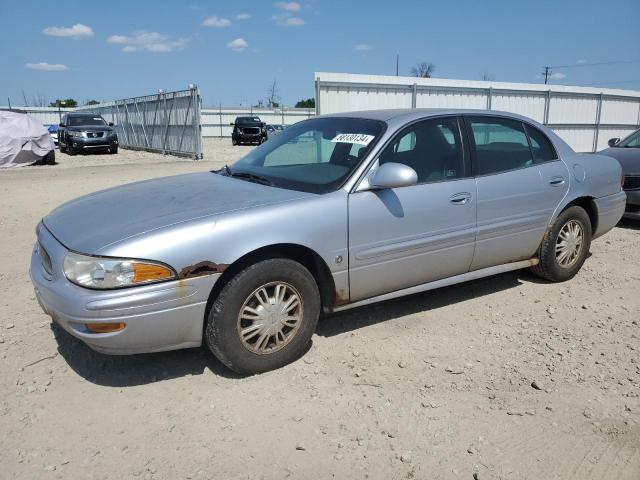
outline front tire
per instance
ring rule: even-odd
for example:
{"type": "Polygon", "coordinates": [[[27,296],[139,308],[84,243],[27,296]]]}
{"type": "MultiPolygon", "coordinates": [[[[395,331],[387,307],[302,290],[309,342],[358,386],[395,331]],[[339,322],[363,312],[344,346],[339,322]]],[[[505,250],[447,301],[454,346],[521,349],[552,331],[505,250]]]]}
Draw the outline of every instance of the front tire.
{"type": "Polygon", "coordinates": [[[303,354],[315,330],[320,312],[320,294],[313,275],[302,265],[292,260],[283,258],[271,258],[248,266],[234,276],[222,289],[215,300],[206,320],[205,341],[215,356],[230,369],[241,374],[255,374],[279,368],[296,360],[303,354]]]}
{"type": "Polygon", "coordinates": [[[536,275],[553,282],[560,282],[573,278],[581,268],[588,255],[592,234],[592,228],[589,216],[583,208],[578,206],[572,206],[561,213],[548,231],[538,251],[539,263],[531,269],[536,275]]]}

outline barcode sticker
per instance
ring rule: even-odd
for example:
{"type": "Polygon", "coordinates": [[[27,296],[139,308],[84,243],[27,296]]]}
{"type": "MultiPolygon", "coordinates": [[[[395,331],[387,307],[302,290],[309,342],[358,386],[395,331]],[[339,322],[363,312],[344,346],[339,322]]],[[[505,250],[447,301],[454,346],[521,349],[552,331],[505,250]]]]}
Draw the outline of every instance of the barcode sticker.
{"type": "Polygon", "coordinates": [[[344,134],[339,134],[334,137],[330,142],[337,143],[349,143],[362,145],[366,146],[374,139],[374,135],[362,134],[352,134],[342,133],[344,134]]]}

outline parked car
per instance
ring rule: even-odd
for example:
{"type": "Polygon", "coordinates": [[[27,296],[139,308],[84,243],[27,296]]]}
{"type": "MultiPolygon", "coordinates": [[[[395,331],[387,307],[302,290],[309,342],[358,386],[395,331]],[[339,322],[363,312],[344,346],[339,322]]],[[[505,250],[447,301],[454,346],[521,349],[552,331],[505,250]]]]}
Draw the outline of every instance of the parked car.
{"type": "Polygon", "coordinates": [[[48,125],[47,129],[56,147],[58,146],[58,133],[59,125],[48,125]]]}
{"type": "Polygon", "coordinates": [[[234,127],[232,133],[232,145],[240,145],[244,143],[253,143],[260,144],[267,140],[267,134],[264,121],[263,123],[258,116],[244,116],[235,118],[235,122],[230,124],[234,127]]]}
{"type": "Polygon", "coordinates": [[[269,139],[276,135],[280,133],[285,129],[285,125],[273,124],[267,124],[265,128],[266,130],[267,135],[267,139],[269,139]]]}
{"type": "Polygon", "coordinates": [[[5,168],[29,165],[55,165],[55,146],[47,129],[39,122],[22,110],[10,109],[0,109],[0,168],[5,168]]]}
{"type": "Polygon", "coordinates": [[[115,155],[118,151],[119,141],[112,122],[107,123],[102,116],[92,113],[67,113],[63,117],[58,130],[58,141],[60,152],[75,155],[76,153],[99,150],[105,150],[115,155]]]}
{"type": "Polygon", "coordinates": [[[615,138],[609,140],[609,148],[604,150],[600,153],[617,159],[621,165],[623,174],[625,178],[623,188],[627,196],[627,203],[624,217],[637,220],[640,220],[640,129],[623,139],[615,138]]]}
{"type": "Polygon", "coordinates": [[[113,188],[68,202],[47,215],[38,225],[30,272],[42,309],[71,334],[98,351],[114,354],[151,352],[199,346],[203,340],[223,363],[239,373],[257,373],[280,367],[304,354],[321,312],[333,312],[526,267],[552,283],[573,278],[587,257],[592,240],[610,231],[623,215],[626,197],[621,188],[621,166],[611,157],[576,153],[551,130],[525,117],[489,111],[416,109],[371,111],[319,117],[295,124],[233,164],[217,171],[154,179],[113,188]]]}

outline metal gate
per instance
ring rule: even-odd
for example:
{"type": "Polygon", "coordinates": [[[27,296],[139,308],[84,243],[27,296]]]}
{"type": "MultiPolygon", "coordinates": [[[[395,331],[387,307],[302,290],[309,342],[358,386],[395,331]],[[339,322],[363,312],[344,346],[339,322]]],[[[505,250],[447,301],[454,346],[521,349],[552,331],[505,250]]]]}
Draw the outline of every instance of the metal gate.
{"type": "Polygon", "coordinates": [[[87,111],[102,115],[106,121],[114,123],[121,147],[127,149],[143,150],[165,154],[190,157],[194,159],[202,159],[201,118],[201,99],[197,86],[186,90],[167,92],[160,91],[158,94],[124,99],[97,105],[78,108],[76,111],[87,111]]]}

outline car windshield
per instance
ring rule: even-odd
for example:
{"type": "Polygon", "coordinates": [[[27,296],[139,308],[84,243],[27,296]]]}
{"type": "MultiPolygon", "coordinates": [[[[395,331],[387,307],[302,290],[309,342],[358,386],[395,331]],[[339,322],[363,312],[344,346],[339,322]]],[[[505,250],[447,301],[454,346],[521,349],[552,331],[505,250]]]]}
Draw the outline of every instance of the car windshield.
{"type": "Polygon", "coordinates": [[[639,148],[640,148],[640,130],[638,130],[617,144],[616,147],[639,148]]]}
{"type": "Polygon", "coordinates": [[[383,122],[366,119],[337,117],[330,117],[303,121],[291,126],[272,139],[258,147],[227,169],[223,169],[220,173],[256,180],[278,187],[320,194],[329,192],[339,188],[363,159],[379,138],[385,127],[383,122]]]}
{"type": "Polygon", "coordinates": [[[103,126],[107,124],[101,116],[86,116],[68,116],[68,126],[103,126]]]}
{"type": "Polygon", "coordinates": [[[238,117],[236,121],[240,124],[245,123],[258,123],[260,122],[260,118],[258,117],[238,117]]]}

